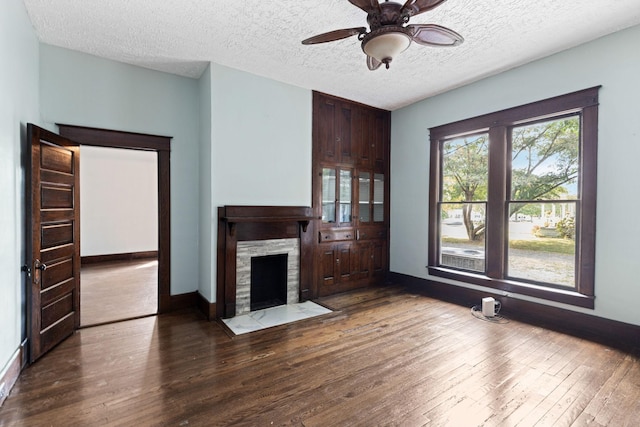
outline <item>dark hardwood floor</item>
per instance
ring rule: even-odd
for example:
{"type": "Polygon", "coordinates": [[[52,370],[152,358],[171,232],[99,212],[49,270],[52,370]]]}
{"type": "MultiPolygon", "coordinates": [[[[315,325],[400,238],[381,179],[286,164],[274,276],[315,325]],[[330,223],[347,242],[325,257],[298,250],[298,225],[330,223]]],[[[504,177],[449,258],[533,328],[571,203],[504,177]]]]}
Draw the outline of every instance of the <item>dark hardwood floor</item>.
{"type": "Polygon", "coordinates": [[[81,310],[81,326],[88,326],[138,317],[157,313],[158,299],[158,264],[157,259],[134,259],[136,260],[102,262],[82,265],[81,272],[81,310]]]}
{"type": "Polygon", "coordinates": [[[513,320],[504,324],[486,322],[472,316],[470,309],[389,287],[355,291],[319,300],[337,311],[331,314],[232,338],[216,323],[209,323],[196,311],[180,312],[82,329],[24,371],[0,411],[0,425],[72,425],[267,426],[276,425],[315,426],[355,425],[362,426],[392,425],[405,426],[534,426],[637,426],[640,422],[640,354],[636,348],[627,352],[513,320]]]}

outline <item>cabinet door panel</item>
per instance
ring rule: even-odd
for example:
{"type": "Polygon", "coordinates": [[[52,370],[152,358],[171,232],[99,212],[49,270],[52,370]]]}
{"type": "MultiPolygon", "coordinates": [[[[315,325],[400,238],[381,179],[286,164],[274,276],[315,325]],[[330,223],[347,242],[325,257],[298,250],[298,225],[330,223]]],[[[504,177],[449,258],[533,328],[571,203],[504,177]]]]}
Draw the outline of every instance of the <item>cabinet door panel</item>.
{"type": "Polygon", "coordinates": [[[380,112],[376,112],[373,121],[372,130],[373,128],[371,144],[372,167],[373,165],[377,171],[384,171],[384,166],[387,162],[388,141],[390,137],[389,132],[389,118],[388,113],[380,112]]]}
{"type": "Polygon", "coordinates": [[[340,103],[336,121],[338,133],[336,140],[339,147],[340,156],[339,161],[343,163],[351,163],[353,155],[352,150],[352,115],[351,106],[344,103],[340,103]]]}
{"type": "Polygon", "coordinates": [[[339,179],[338,186],[338,221],[342,227],[351,223],[352,219],[353,186],[353,172],[348,169],[338,169],[338,175],[339,179]]]}
{"type": "Polygon", "coordinates": [[[373,221],[377,223],[383,223],[385,220],[385,179],[385,175],[380,173],[375,173],[373,179],[372,197],[373,221]]]}
{"type": "Polygon", "coordinates": [[[382,241],[377,241],[373,242],[372,247],[372,256],[371,256],[373,263],[373,272],[376,276],[383,275],[386,271],[388,267],[387,264],[387,241],[386,240],[382,241]]]}
{"type": "Polygon", "coordinates": [[[354,268],[352,275],[356,280],[361,280],[369,278],[371,274],[372,256],[371,245],[367,243],[366,244],[360,243],[355,246],[353,253],[353,258],[352,264],[354,268]]]}
{"type": "Polygon", "coordinates": [[[335,117],[337,113],[336,103],[330,99],[320,98],[317,105],[316,117],[313,118],[316,123],[316,136],[318,140],[320,156],[324,161],[338,161],[338,132],[336,128],[336,122],[335,117]]]}
{"type": "Polygon", "coordinates": [[[356,144],[358,156],[358,164],[363,167],[369,168],[373,166],[372,157],[372,147],[374,143],[374,136],[375,132],[374,125],[374,116],[371,109],[361,108],[358,117],[358,121],[354,125],[360,129],[359,135],[360,137],[356,144]]]}
{"type": "Polygon", "coordinates": [[[324,167],[319,174],[320,178],[320,190],[321,218],[323,226],[337,227],[343,227],[351,225],[353,218],[353,171],[350,169],[324,167]]]}
{"type": "Polygon", "coordinates": [[[337,254],[333,246],[322,246],[320,250],[320,261],[319,259],[322,286],[333,286],[336,282],[336,266],[337,254]]]}
{"type": "Polygon", "coordinates": [[[321,217],[323,223],[336,223],[336,187],[337,189],[336,180],[336,170],[332,168],[323,168],[321,175],[321,199],[322,213],[321,217]]]}
{"type": "Polygon", "coordinates": [[[351,245],[340,245],[338,251],[338,258],[337,262],[340,280],[340,282],[344,282],[350,280],[351,272],[351,245]]]}
{"type": "Polygon", "coordinates": [[[367,171],[360,171],[358,175],[358,224],[363,225],[370,224],[372,219],[371,210],[371,173],[367,171]]]}

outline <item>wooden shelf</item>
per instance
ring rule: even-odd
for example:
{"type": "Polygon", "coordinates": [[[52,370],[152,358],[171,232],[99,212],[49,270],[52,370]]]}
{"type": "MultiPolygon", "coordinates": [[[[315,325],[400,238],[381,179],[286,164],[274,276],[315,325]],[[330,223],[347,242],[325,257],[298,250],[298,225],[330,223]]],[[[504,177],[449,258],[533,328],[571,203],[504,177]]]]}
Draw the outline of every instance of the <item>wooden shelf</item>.
{"type": "Polygon", "coordinates": [[[234,234],[235,224],[240,223],[286,223],[297,222],[305,233],[310,222],[313,218],[312,212],[312,208],[308,207],[272,206],[224,206],[225,214],[220,219],[228,224],[231,235],[234,234]]]}

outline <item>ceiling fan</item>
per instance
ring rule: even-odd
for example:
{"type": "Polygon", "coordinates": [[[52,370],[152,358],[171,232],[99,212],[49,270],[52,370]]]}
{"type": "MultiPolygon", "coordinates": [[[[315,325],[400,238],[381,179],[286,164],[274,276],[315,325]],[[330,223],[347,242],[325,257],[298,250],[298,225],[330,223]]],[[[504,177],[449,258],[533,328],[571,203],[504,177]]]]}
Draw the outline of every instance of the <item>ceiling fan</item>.
{"type": "Polygon", "coordinates": [[[462,43],[464,39],[460,34],[448,28],[433,24],[420,24],[406,25],[411,17],[430,10],[442,4],[445,0],[407,0],[404,5],[391,1],[386,0],[382,4],[377,0],[349,0],[349,2],[366,12],[370,31],[363,27],[334,30],[305,39],[301,43],[307,45],[328,42],[343,39],[355,35],[362,41],[362,48],[367,57],[367,65],[370,70],[376,70],[383,64],[388,68],[393,58],[408,48],[412,40],[420,45],[435,46],[456,46],[462,43]]]}

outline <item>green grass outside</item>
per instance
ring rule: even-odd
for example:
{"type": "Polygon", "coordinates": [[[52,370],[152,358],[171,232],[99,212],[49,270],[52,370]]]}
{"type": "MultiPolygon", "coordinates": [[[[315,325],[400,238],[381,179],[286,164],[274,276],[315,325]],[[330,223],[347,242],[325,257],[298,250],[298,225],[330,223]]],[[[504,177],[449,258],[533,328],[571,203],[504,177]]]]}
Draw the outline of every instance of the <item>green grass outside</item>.
{"type": "MultiPolygon", "coordinates": [[[[535,238],[537,239],[523,240],[514,240],[510,241],[510,248],[517,249],[535,251],[540,251],[556,253],[574,255],[575,253],[575,241],[570,239],[558,238],[535,238]]],[[[464,239],[445,237],[442,242],[451,243],[455,243],[481,246],[485,245],[483,241],[469,241],[468,239],[464,239]]]]}

